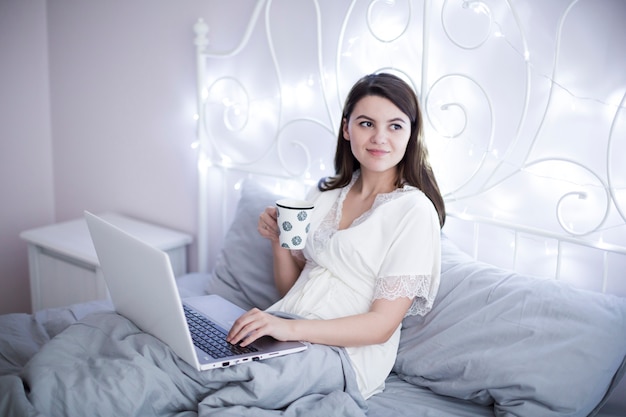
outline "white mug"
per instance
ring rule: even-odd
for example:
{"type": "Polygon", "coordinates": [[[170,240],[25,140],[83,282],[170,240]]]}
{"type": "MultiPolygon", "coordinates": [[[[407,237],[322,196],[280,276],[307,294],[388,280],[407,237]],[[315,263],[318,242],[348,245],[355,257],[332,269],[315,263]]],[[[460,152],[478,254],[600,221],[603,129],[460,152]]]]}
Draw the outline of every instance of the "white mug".
{"type": "Polygon", "coordinates": [[[303,200],[287,199],[276,200],[277,214],[277,218],[279,230],[279,240],[282,247],[293,250],[302,249],[305,247],[310,225],[310,215],[314,207],[313,203],[303,200]]]}

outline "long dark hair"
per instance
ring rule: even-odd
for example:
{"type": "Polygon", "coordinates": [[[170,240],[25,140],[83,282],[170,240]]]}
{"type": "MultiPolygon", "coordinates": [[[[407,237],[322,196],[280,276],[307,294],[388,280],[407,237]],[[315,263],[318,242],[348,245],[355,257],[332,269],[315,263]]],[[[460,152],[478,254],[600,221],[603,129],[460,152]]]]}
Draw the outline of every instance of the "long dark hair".
{"type": "Polygon", "coordinates": [[[360,168],[360,164],[351,151],[350,142],[345,140],[343,136],[344,124],[348,122],[356,103],[364,97],[369,96],[378,96],[388,99],[410,118],[411,126],[411,134],[404,156],[398,165],[396,187],[402,187],[405,183],[419,188],[432,202],[438,214],[440,226],[444,226],[446,215],[444,202],[429,161],[427,148],[424,142],[422,132],[422,116],[417,97],[412,88],[405,82],[397,76],[386,73],[378,73],[364,76],[352,87],[345,101],[334,160],[335,175],[321,180],[318,186],[321,191],[325,191],[342,187],[348,185],[355,171],[360,168]]]}

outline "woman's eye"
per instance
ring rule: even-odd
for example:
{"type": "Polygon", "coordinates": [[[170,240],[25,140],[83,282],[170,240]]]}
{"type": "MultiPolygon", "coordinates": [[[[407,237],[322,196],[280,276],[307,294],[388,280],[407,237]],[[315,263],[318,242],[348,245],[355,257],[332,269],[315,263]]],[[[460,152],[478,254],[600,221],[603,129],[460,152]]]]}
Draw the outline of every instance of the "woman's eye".
{"type": "Polygon", "coordinates": [[[402,128],[403,127],[399,124],[393,124],[392,126],[391,124],[391,129],[394,130],[401,130],[402,128]]]}
{"type": "Polygon", "coordinates": [[[360,124],[361,126],[366,127],[371,127],[373,126],[372,122],[368,121],[362,121],[360,124]]]}

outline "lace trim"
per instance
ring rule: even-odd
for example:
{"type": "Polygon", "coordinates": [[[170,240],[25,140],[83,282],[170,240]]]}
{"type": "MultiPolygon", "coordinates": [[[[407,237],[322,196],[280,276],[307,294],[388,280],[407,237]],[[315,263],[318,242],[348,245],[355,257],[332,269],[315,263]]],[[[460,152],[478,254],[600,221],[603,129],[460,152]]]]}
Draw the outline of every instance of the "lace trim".
{"type": "Polygon", "coordinates": [[[373,299],[379,299],[394,300],[398,298],[404,297],[413,298],[412,304],[404,317],[418,315],[423,316],[431,310],[434,300],[430,295],[431,279],[431,275],[405,275],[399,276],[380,277],[376,280],[373,299]]]}
{"type": "MultiPolygon", "coordinates": [[[[347,194],[354,184],[360,175],[360,171],[356,171],[353,176],[349,184],[342,189],[339,196],[313,235],[314,243],[318,253],[325,250],[331,237],[338,231],[344,202],[347,194]]],[[[389,193],[378,194],[371,208],[355,219],[349,227],[357,226],[367,220],[376,209],[385,203],[393,200],[401,196],[403,192],[418,189],[409,185],[404,185],[403,188],[396,189],[389,193]]]]}

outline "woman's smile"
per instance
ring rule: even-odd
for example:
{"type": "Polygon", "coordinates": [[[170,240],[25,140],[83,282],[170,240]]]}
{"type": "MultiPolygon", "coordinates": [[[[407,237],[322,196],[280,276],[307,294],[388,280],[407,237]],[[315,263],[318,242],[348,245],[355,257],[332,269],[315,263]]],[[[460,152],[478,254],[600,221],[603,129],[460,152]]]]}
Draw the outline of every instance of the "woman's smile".
{"type": "Polygon", "coordinates": [[[384,150],[380,149],[367,149],[368,152],[373,156],[377,157],[381,157],[385,156],[389,154],[389,151],[384,150]]]}

